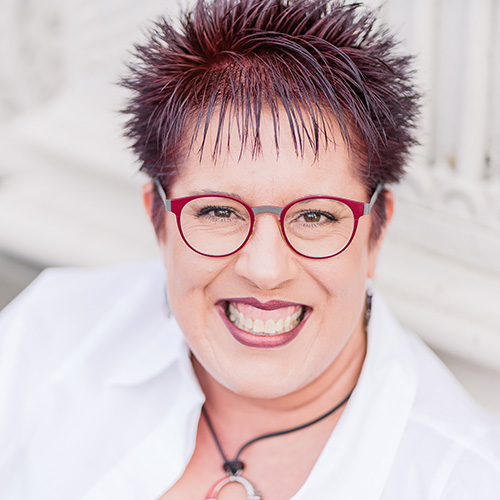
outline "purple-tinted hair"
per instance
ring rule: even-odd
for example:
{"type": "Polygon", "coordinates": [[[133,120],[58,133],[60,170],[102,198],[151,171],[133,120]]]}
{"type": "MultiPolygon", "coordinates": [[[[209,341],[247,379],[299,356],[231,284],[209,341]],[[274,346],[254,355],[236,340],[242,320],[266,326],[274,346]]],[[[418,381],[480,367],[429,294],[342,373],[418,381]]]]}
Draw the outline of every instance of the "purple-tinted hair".
{"type": "MultiPolygon", "coordinates": [[[[185,156],[191,153],[195,138],[202,147],[195,153],[203,156],[209,123],[214,122],[218,128],[214,149],[209,152],[215,162],[223,148],[229,147],[230,132],[237,131],[242,150],[248,147],[257,155],[260,150],[260,126],[263,109],[271,113],[274,124],[276,150],[278,155],[280,116],[287,121],[298,156],[309,145],[317,156],[321,146],[336,142],[333,130],[339,130],[353,157],[355,173],[364,184],[369,196],[377,184],[395,183],[402,177],[409,149],[415,142],[414,132],[419,96],[412,84],[411,58],[397,53],[394,38],[382,27],[376,27],[376,14],[359,4],[349,4],[342,0],[198,0],[194,8],[182,16],[180,30],[163,18],[154,25],[145,44],[136,46],[135,59],[123,83],[133,94],[125,111],[130,116],[125,132],[133,141],[133,148],[141,163],[140,169],[153,178],[159,178],[167,193],[185,156]]],[[[385,221],[384,203],[382,194],[373,210],[372,241],[376,240],[385,221]]],[[[160,232],[164,213],[158,195],[153,207],[155,227],[160,232]]]]}

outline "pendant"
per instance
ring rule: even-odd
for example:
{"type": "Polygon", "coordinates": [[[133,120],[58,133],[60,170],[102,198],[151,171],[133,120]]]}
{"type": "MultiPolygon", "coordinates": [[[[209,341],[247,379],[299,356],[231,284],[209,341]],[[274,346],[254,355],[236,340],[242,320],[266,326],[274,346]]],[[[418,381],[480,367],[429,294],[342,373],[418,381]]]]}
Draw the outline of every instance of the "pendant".
{"type": "Polygon", "coordinates": [[[216,496],[225,485],[232,483],[238,483],[242,485],[245,489],[247,494],[247,500],[262,500],[262,499],[252,484],[245,478],[240,475],[229,475],[215,484],[209,492],[205,500],[216,500],[216,496]]]}

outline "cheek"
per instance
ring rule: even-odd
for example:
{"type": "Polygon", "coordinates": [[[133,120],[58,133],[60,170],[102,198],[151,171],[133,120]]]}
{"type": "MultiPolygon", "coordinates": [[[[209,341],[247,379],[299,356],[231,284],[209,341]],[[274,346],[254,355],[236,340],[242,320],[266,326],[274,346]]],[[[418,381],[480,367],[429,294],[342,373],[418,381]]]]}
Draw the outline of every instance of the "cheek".
{"type": "Polygon", "coordinates": [[[336,326],[336,330],[345,334],[349,335],[356,326],[362,312],[365,298],[366,280],[366,268],[365,263],[358,260],[345,259],[346,262],[339,262],[339,269],[331,272],[329,278],[327,285],[327,310],[323,320],[328,324],[336,326]]]}
{"type": "Polygon", "coordinates": [[[325,321],[333,321],[338,327],[347,331],[356,323],[363,309],[365,299],[366,279],[369,271],[370,257],[369,248],[362,237],[354,241],[346,251],[327,261],[321,266],[320,260],[311,272],[316,282],[321,286],[326,297],[327,308],[323,317],[325,321]]]}
{"type": "Polygon", "coordinates": [[[225,265],[224,259],[209,258],[195,253],[183,241],[174,222],[167,221],[165,235],[160,245],[163,258],[167,272],[167,293],[170,306],[179,323],[186,321],[190,323],[201,317],[203,312],[210,305],[210,297],[207,289],[221,271],[225,265]]]}
{"type": "Polygon", "coordinates": [[[325,288],[333,296],[340,294],[350,294],[356,290],[359,283],[364,285],[368,270],[370,261],[369,252],[366,245],[360,240],[354,242],[342,253],[326,261],[324,266],[316,269],[314,273],[318,282],[322,283],[325,288]]]}

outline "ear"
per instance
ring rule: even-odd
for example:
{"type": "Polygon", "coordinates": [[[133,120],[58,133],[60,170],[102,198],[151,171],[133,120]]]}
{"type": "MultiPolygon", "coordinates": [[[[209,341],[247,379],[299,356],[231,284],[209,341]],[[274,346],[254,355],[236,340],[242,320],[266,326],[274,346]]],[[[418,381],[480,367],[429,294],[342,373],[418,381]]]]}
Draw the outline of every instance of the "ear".
{"type": "Polygon", "coordinates": [[[142,189],[143,197],[143,201],[145,209],[151,222],[153,222],[152,213],[153,215],[153,206],[155,195],[155,191],[154,182],[150,181],[143,185],[142,189]]]}
{"type": "Polygon", "coordinates": [[[386,216],[386,220],[384,225],[381,230],[378,240],[375,243],[374,242],[369,250],[368,262],[367,275],[368,278],[373,278],[375,274],[377,258],[379,251],[386,234],[387,228],[392,218],[394,209],[394,197],[392,191],[387,190],[384,194],[385,210],[386,216]]]}
{"type": "Polygon", "coordinates": [[[154,183],[151,181],[143,185],[142,191],[143,193],[143,201],[145,209],[150,220],[153,226],[159,245],[161,246],[164,240],[164,230],[159,230],[153,218],[155,199],[156,201],[156,189],[154,183]]]}

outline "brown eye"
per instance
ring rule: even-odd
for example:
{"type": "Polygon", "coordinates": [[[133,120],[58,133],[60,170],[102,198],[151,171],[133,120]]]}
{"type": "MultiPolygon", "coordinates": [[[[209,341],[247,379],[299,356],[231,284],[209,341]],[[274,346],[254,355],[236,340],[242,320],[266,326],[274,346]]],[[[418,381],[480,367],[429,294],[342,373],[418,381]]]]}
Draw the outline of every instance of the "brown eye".
{"type": "Polygon", "coordinates": [[[310,212],[303,214],[303,215],[305,222],[310,223],[316,223],[320,222],[321,218],[321,214],[317,212],[310,212]]]}
{"type": "Polygon", "coordinates": [[[233,209],[225,207],[208,206],[203,208],[199,210],[198,217],[209,216],[220,219],[228,219],[236,215],[233,209]]]}
{"type": "Polygon", "coordinates": [[[227,209],[223,208],[213,209],[214,216],[218,218],[230,218],[231,216],[231,211],[227,209]]]}

